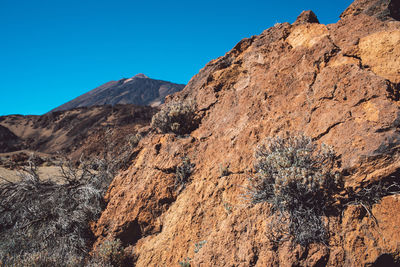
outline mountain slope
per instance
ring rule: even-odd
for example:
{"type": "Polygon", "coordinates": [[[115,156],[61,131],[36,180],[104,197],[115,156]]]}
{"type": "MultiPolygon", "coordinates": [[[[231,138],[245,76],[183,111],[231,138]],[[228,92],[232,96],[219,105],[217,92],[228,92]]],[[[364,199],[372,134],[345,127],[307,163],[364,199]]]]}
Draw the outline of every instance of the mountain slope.
{"type": "Polygon", "coordinates": [[[262,140],[289,132],[292,136],[302,132],[319,144],[324,143],[333,147],[341,164],[345,187],[360,190],[381,182],[400,181],[400,133],[399,72],[400,22],[391,16],[393,7],[397,10],[399,1],[380,0],[372,1],[359,0],[353,3],[336,24],[322,25],[308,12],[302,14],[294,24],[278,24],[259,35],[243,40],[225,55],[208,63],[189,83],[184,90],[174,95],[172,101],[190,101],[198,104],[195,108],[201,121],[197,129],[182,138],[171,133],[164,134],[151,132],[141,141],[136,149],[137,156],[128,170],[116,177],[110,187],[106,197],[108,205],[93,229],[99,246],[106,239],[119,238],[136,260],[136,266],[178,266],[179,262],[186,266],[394,266],[399,263],[400,245],[400,196],[383,195],[379,197],[380,202],[371,204],[372,218],[360,204],[350,204],[337,213],[330,214],[325,220],[330,235],[327,244],[311,244],[308,248],[297,245],[288,238],[277,244],[271,240],[268,225],[272,216],[268,203],[251,204],[242,197],[249,178],[254,175],[254,150],[262,140]],[[178,192],[175,185],[175,170],[183,164],[182,157],[188,157],[195,167],[184,189],[178,192]]]}
{"type": "MultiPolygon", "coordinates": [[[[26,149],[38,152],[43,152],[53,154],[57,152],[62,152],[66,155],[73,155],[78,159],[81,153],[88,154],[87,148],[91,147],[91,154],[99,152],[101,144],[100,140],[104,137],[104,131],[108,129],[114,129],[115,132],[121,132],[122,138],[126,138],[129,134],[135,134],[139,128],[149,125],[152,116],[157,109],[145,106],[128,105],[118,105],[112,106],[108,105],[77,108],[65,111],[57,111],[39,116],[33,115],[24,116],[18,115],[0,116],[0,153],[26,149]],[[92,147],[97,142],[97,148],[92,147]],[[93,140],[97,135],[97,140],[93,140]]],[[[120,140],[119,145],[127,145],[127,140],[120,140]]]]}
{"type": "Polygon", "coordinates": [[[13,151],[18,150],[21,145],[21,140],[13,133],[7,128],[1,125],[0,126],[0,153],[13,151]]]}
{"type": "Polygon", "coordinates": [[[151,79],[143,74],[138,74],[133,77],[128,79],[122,79],[118,81],[110,81],[54,109],[51,112],[71,109],[79,107],[85,107],[99,105],[133,104],[138,105],[149,105],[156,106],[164,102],[165,97],[170,94],[177,92],[183,89],[185,85],[181,84],[176,84],[165,81],[151,79]]]}

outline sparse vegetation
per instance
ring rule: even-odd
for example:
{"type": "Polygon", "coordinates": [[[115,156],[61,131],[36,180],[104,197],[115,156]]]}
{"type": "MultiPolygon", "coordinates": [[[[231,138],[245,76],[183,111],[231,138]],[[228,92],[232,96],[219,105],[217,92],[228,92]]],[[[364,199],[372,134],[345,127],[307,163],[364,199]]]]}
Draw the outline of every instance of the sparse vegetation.
{"type": "Polygon", "coordinates": [[[191,265],[191,263],[190,263],[192,259],[188,257],[185,258],[185,259],[179,262],[179,265],[183,267],[190,267],[191,265]]]}
{"type": "Polygon", "coordinates": [[[194,252],[197,253],[201,250],[200,249],[208,242],[205,240],[203,240],[197,243],[195,243],[195,245],[194,252]]]}
{"type": "Polygon", "coordinates": [[[323,218],[327,213],[334,201],[333,196],[338,191],[339,179],[339,173],[335,171],[335,153],[328,147],[323,145],[319,148],[313,144],[310,138],[302,136],[284,138],[278,137],[270,139],[258,147],[255,154],[256,160],[255,167],[257,174],[251,178],[245,194],[252,203],[268,202],[273,213],[271,225],[274,241],[278,241],[283,237],[291,237],[296,244],[307,245],[314,242],[326,242],[328,235],[323,218]]]}
{"type": "Polygon", "coordinates": [[[365,210],[371,219],[378,225],[378,222],[372,212],[372,208],[374,204],[380,203],[382,198],[389,195],[400,194],[400,185],[394,181],[389,180],[384,182],[380,181],[372,184],[361,189],[355,192],[353,188],[346,188],[346,195],[347,197],[345,201],[345,206],[352,205],[361,205],[365,210]]]}
{"type": "MultiPolygon", "coordinates": [[[[201,249],[207,242],[206,240],[202,240],[197,243],[195,243],[194,248],[194,253],[198,253],[201,249]]],[[[190,267],[191,265],[192,258],[188,257],[186,257],[186,258],[179,262],[179,265],[183,267],[190,267]]]]}
{"type": "Polygon", "coordinates": [[[231,214],[232,212],[232,206],[230,204],[226,203],[223,204],[223,205],[225,209],[225,211],[228,213],[226,214],[231,214]]]}
{"type": "Polygon", "coordinates": [[[136,134],[132,134],[127,136],[127,140],[129,144],[131,149],[137,146],[141,139],[143,138],[141,134],[137,133],[136,134]]]}
{"type": "Polygon", "coordinates": [[[127,266],[132,266],[131,260],[125,252],[122,245],[121,241],[118,239],[114,239],[110,240],[105,240],[99,247],[97,247],[93,253],[93,256],[90,262],[89,266],[94,266],[110,267],[114,266],[118,267],[127,266]]]}
{"type": "Polygon", "coordinates": [[[16,182],[6,180],[0,184],[0,241],[0,266],[83,266],[87,260],[94,238],[89,227],[89,223],[96,220],[105,206],[103,196],[115,173],[114,167],[120,166],[115,158],[113,165],[105,159],[81,162],[79,170],[75,169],[70,161],[60,163],[61,169],[60,173],[61,183],[53,180],[43,180],[39,177],[36,165],[31,161],[20,173],[20,180],[16,182]]]}
{"type": "MultiPolygon", "coordinates": [[[[125,145],[119,146],[119,142],[116,138],[114,130],[110,128],[104,131],[104,138],[100,140],[101,147],[103,148],[101,152],[100,156],[107,164],[108,171],[112,173],[113,176],[115,176],[117,172],[122,169],[126,169],[129,167],[134,155],[133,156],[132,150],[137,143],[135,145],[131,144],[132,140],[129,140],[129,135],[127,141],[119,140],[125,145]]],[[[135,141],[139,142],[141,138],[141,134],[135,134],[135,141]]]]}
{"type": "Polygon", "coordinates": [[[191,163],[189,158],[187,157],[182,157],[182,161],[181,165],[177,166],[175,176],[175,188],[180,190],[184,189],[189,180],[189,178],[192,173],[193,169],[195,166],[195,164],[191,163]]]}
{"type": "Polygon", "coordinates": [[[220,177],[224,177],[230,175],[231,173],[229,169],[229,165],[224,165],[220,164],[219,167],[220,173],[220,177]]]}
{"type": "Polygon", "coordinates": [[[189,133],[197,127],[198,123],[196,116],[194,107],[194,103],[188,101],[184,102],[178,102],[174,101],[167,104],[157,113],[153,116],[151,124],[153,128],[158,128],[162,133],[166,133],[171,132],[180,135],[184,135],[189,133]]]}
{"type": "Polygon", "coordinates": [[[8,259],[4,261],[0,261],[0,266],[4,266],[6,267],[10,266],[23,267],[34,267],[38,266],[43,267],[66,266],[66,267],[83,266],[82,259],[80,258],[75,258],[74,255],[69,255],[71,256],[66,263],[63,258],[58,258],[58,255],[51,255],[46,251],[41,252],[29,253],[22,255],[14,256],[10,255],[8,259]]]}

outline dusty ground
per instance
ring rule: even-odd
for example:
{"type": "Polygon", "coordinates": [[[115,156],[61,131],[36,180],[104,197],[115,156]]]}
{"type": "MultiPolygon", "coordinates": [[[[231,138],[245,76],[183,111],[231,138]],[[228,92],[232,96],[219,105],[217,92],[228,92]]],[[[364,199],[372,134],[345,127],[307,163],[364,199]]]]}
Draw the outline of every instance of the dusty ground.
{"type": "Polygon", "coordinates": [[[23,167],[28,165],[26,161],[15,162],[14,166],[10,168],[10,163],[16,158],[21,158],[21,155],[25,155],[29,156],[33,155],[40,158],[43,162],[38,167],[38,171],[39,177],[43,180],[49,180],[60,182],[62,181],[61,177],[61,170],[59,166],[59,159],[55,156],[50,154],[38,152],[27,150],[22,150],[6,153],[0,153],[0,177],[12,182],[20,180],[20,174],[23,173],[23,167]]]}
{"type": "MultiPolygon", "coordinates": [[[[1,177],[10,181],[17,181],[19,178],[16,171],[14,170],[10,170],[3,167],[0,167],[0,177],[1,177]]],[[[3,182],[2,178],[0,181],[1,182],[3,182]]]]}
{"type": "MultiPolygon", "coordinates": [[[[39,175],[42,180],[48,180],[48,179],[59,182],[61,181],[60,174],[60,168],[57,166],[40,166],[39,168],[38,166],[38,171],[39,175]]],[[[22,172],[19,170],[12,170],[2,167],[0,167],[0,177],[1,177],[13,182],[18,181],[20,178],[19,174],[22,172]]],[[[3,181],[1,180],[0,180],[1,183],[3,181]]]]}

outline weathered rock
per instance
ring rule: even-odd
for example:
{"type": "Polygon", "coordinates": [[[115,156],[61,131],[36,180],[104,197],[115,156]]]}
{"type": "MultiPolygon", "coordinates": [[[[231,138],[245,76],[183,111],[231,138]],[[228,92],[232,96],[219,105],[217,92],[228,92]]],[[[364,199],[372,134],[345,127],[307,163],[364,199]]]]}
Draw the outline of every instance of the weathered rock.
{"type": "Polygon", "coordinates": [[[304,24],[309,23],[318,23],[319,25],[319,21],[317,17],[313,11],[309,10],[308,11],[304,11],[298,16],[296,20],[293,24],[294,25],[304,24]]]}
{"type": "Polygon", "coordinates": [[[339,16],[342,18],[349,16],[355,16],[363,13],[369,16],[373,16],[381,20],[393,19],[400,20],[400,1],[398,0],[356,0],[339,16]]]}
{"type": "Polygon", "coordinates": [[[394,83],[400,83],[400,30],[378,32],[367,36],[360,39],[358,46],[358,55],[361,59],[364,66],[370,67],[372,71],[378,75],[383,77],[394,83]]]}
{"type": "MultiPolygon", "coordinates": [[[[400,205],[398,196],[386,196],[371,209],[378,223],[359,205],[348,205],[339,213],[326,218],[331,236],[328,245],[314,244],[306,248],[292,244],[289,240],[277,246],[268,239],[269,207],[265,204],[250,205],[243,195],[248,177],[252,175],[255,149],[258,143],[265,138],[286,133],[303,133],[313,138],[315,142],[331,145],[340,159],[346,187],[359,189],[378,181],[399,180],[400,160],[400,111],[397,32],[400,28],[398,21],[376,19],[376,13],[355,12],[347,14],[338,23],[327,26],[315,23],[280,24],[248,39],[244,39],[225,55],[208,63],[188,84],[183,91],[170,98],[176,100],[194,100],[197,104],[197,111],[202,120],[198,128],[186,137],[151,133],[140,142],[133,165],[113,181],[107,194],[108,206],[93,228],[99,244],[106,237],[120,237],[126,245],[134,246],[138,266],[173,266],[185,261],[197,266],[362,266],[399,262],[400,248],[399,243],[400,205]],[[174,171],[185,154],[196,166],[185,189],[179,193],[173,186],[174,171]]],[[[357,8],[358,0],[351,7],[357,8]]]]}

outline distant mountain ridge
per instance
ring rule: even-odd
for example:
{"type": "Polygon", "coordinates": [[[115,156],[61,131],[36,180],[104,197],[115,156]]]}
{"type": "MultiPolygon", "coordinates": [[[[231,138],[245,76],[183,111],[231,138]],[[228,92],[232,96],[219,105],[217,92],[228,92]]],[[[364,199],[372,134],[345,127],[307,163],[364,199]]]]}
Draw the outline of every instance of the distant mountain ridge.
{"type": "MultiPolygon", "coordinates": [[[[105,130],[112,128],[116,133],[123,132],[121,140],[130,134],[135,134],[139,128],[149,125],[153,115],[158,109],[146,106],[137,106],[130,104],[122,105],[118,104],[113,106],[109,105],[105,105],[89,107],[83,107],[62,111],[53,112],[42,115],[16,115],[0,116],[0,153],[12,152],[22,150],[28,150],[45,153],[54,154],[60,152],[70,156],[70,153],[77,151],[78,156],[85,151],[85,144],[94,138],[103,135],[105,130]]],[[[126,144],[125,139],[118,144],[126,144]]]]}
{"type": "Polygon", "coordinates": [[[54,109],[49,112],[67,110],[82,107],[87,107],[101,105],[132,104],[146,106],[157,106],[164,102],[166,96],[182,90],[185,86],[184,84],[177,84],[166,81],[152,79],[141,73],[130,78],[126,78],[116,81],[110,81],[54,109]]]}

